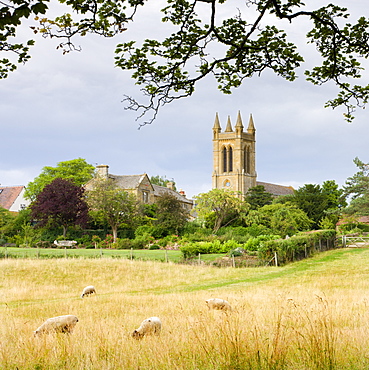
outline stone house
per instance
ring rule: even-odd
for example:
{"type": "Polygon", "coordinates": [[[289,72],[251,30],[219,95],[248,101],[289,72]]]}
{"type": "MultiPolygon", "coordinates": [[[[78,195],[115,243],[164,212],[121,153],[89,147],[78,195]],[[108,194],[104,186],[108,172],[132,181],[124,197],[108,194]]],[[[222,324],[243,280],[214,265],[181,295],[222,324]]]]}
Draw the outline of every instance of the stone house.
{"type": "Polygon", "coordinates": [[[174,191],[174,182],[169,182],[166,187],[151,184],[149,177],[146,173],[138,175],[114,175],[109,173],[109,165],[97,165],[96,170],[95,177],[86,183],[85,188],[87,191],[93,189],[94,182],[98,179],[112,179],[118,187],[130,193],[134,194],[139,201],[146,204],[151,204],[156,203],[157,199],[166,194],[170,194],[176,197],[181,202],[183,207],[190,211],[193,208],[194,204],[193,200],[187,199],[183,190],[178,191],[180,192],[174,191]]]}

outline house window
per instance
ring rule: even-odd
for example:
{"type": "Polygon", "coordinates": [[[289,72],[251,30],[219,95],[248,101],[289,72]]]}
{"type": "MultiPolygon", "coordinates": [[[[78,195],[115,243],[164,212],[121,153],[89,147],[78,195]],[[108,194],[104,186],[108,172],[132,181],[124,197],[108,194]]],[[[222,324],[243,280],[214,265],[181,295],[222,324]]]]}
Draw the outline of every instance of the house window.
{"type": "Polygon", "coordinates": [[[20,204],[20,209],[22,210],[26,209],[26,205],[24,204],[20,204]]]}
{"type": "Polygon", "coordinates": [[[149,192],[145,191],[143,191],[142,194],[142,199],[143,203],[149,203],[149,192]]]}
{"type": "Polygon", "coordinates": [[[228,171],[231,172],[233,171],[233,152],[232,147],[229,147],[228,154],[228,171]]]}

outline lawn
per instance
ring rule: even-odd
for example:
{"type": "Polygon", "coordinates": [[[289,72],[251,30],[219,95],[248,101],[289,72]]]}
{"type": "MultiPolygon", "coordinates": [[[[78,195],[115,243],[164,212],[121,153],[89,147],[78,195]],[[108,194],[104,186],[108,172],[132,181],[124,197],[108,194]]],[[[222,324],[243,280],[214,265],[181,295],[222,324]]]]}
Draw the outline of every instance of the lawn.
{"type": "MultiPolygon", "coordinates": [[[[182,258],[182,253],[178,250],[126,250],[104,249],[78,249],[30,248],[2,247],[0,249],[0,256],[10,258],[37,258],[41,259],[50,258],[119,258],[139,260],[150,260],[166,262],[179,262],[182,258]]],[[[200,260],[205,261],[212,261],[221,256],[224,256],[221,254],[209,254],[200,256],[200,260]]]]}

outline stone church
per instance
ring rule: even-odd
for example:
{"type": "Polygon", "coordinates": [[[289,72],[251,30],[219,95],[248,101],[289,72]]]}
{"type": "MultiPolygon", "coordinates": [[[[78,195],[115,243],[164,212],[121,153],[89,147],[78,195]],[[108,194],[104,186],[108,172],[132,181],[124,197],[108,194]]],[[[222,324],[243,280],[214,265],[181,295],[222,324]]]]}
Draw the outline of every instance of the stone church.
{"type": "Polygon", "coordinates": [[[213,165],[212,188],[223,189],[229,189],[238,193],[240,198],[243,198],[249,188],[259,185],[264,186],[265,190],[275,196],[293,194],[293,187],[279,185],[257,181],[256,164],[256,131],[252,115],[251,115],[245,132],[240,112],[238,112],[236,123],[233,130],[230,117],[228,118],[225,130],[223,132],[219,121],[218,112],[216,115],[213,130],[213,165]]]}

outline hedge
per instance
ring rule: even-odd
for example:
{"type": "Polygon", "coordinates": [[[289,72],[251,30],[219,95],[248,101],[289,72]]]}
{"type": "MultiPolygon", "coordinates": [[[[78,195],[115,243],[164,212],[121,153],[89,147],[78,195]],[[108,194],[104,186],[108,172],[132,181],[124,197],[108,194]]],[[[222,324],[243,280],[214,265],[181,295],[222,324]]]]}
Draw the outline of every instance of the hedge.
{"type": "Polygon", "coordinates": [[[266,262],[271,261],[277,252],[278,263],[283,264],[309,257],[317,251],[322,251],[335,248],[336,246],[336,230],[318,230],[298,234],[287,239],[280,239],[262,242],[258,250],[258,257],[266,262]]]}

